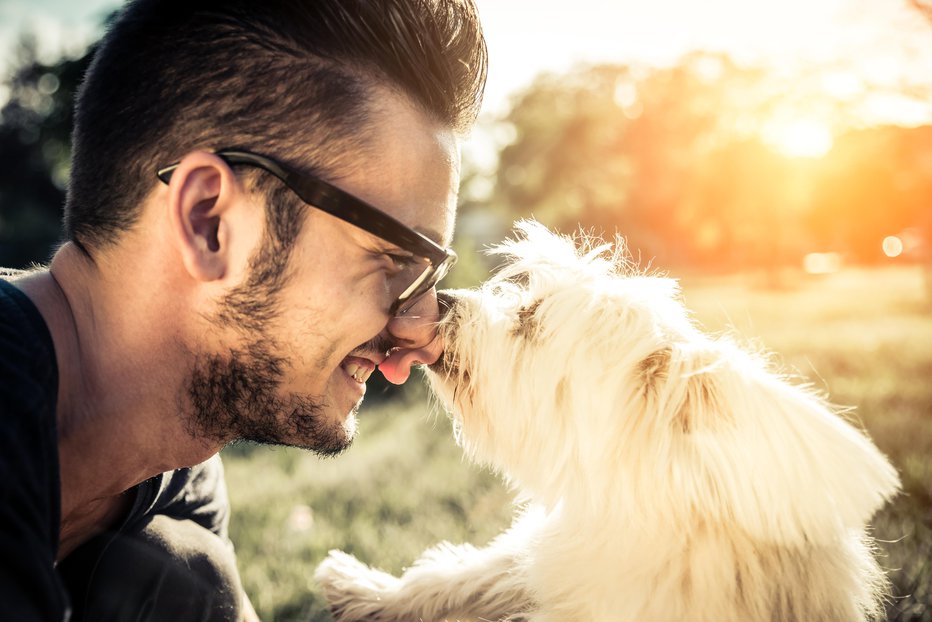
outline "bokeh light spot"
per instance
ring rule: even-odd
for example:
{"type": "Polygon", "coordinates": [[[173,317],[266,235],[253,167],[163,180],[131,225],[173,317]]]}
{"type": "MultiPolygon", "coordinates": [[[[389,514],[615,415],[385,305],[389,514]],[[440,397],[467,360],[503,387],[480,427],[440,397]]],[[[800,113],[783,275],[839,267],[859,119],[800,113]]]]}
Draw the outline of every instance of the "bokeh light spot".
{"type": "Polygon", "coordinates": [[[815,252],[806,254],[803,259],[803,269],[809,274],[830,274],[839,271],[842,265],[842,259],[840,254],[836,252],[823,252],[819,253],[815,252]]]}
{"type": "Polygon", "coordinates": [[[888,257],[893,258],[900,256],[903,252],[904,248],[903,241],[897,236],[888,236],[883,239],[882,246],[884,254],[888,257]]]}

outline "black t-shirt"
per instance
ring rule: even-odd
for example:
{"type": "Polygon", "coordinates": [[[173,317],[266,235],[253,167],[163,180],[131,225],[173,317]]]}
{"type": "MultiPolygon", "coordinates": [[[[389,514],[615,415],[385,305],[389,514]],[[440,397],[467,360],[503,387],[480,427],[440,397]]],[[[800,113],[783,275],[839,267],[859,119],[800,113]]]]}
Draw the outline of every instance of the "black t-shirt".
{"type": "MultiPolygon", "coordinates": [[[[0,610],[2,618],[19,622],[67,620],[69,599],[55,568],[60,526],[60,489],[56,421],[58,372],[53,342],[43,318],[27,296],[4,280],[0,268],[0,610]]],[[[229,504],[219,454],[202,464],[161,474],[134,487],[134,503],[119,527],[119,531],[131,530],[146,517],[158,514],[194,521],[229,542],[228,535],[229,504]]]]}
{"type": "Polygon", "coordinates": [[[56,422],[56,403],[58,388],[58,375],[53,343],[46,325],[32,303],[22,292],[0,279],[0,606],[6,619],[21,621],[67,619],[68,599],[53,565],[57,552],[60,518],[60,493],[56,422]]]}

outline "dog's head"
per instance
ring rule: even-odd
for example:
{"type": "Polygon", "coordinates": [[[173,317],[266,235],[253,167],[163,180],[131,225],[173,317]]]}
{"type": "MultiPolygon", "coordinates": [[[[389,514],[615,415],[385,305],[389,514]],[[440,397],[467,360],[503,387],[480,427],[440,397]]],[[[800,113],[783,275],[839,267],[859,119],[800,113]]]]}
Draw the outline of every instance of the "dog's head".
{"type": "Polygon", "coordinates": [[[540,224],[524,220],[516,225],[518,236],[491,250],[506,260],[498,272],[478,289],[442,292],[442,300],[449,308],[440,328],[445,345],[444,357],[428,373],[433,389],[452,412],[458,440],[475,460],[492,465],[537,497],[551,497],[555,503],[570,486],[584,485],[579,472],[606,468],[598,462],[612,459],[598,452],[617,451],[619,439],[605,439],[605,434],[616,435],[618,414],[637,396],[625,393],[636,388],[629,378],[637,375],[642,363],[672,339],[670,333],[692,332],[693,328],[677,300],[678,287],[673,280],[643,276],[629,263],[622,244],[611,245],[584,239],[578,244],[571,239],[553,234],[540,224]]]}
{"type": "Polygon", "coordinates": [[[764,361],[724,340],[708,338],[696,328],[680,301],[676,282],[636,272],[620,244],[575,243],[532,222],[518,223],[518,237],[492,251],[507,258],[504,268],[477,290],[448,292],[445,297],[449,310],[440,326],[446,354],[428,373],[434,391],[452,413],[458,440],[474,460],[491,465],[540,502],[550,505],[566,502],[580,508],[629,505],[620,511],[652,521],[658,516],[688,523],[701,519],[728,521],[759,536],[781,540],[837,533],[840,524],[859,527],[896,488],[896,473],[865,437],[830,411],[820,399],[769,371],[764,361]]]}

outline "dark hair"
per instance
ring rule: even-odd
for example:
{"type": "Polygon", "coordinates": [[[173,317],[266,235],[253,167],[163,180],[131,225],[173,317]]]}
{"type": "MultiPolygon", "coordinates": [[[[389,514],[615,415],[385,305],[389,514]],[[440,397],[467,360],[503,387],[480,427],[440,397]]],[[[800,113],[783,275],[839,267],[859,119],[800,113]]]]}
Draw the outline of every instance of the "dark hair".
{"type": "MultiPolygon", "coordinates": [[[[337,168],[342,154],[365,145],[365,123],[377,84],[402,93],[432,118],[462,133],[476,120],[486,76],[487,53],[473,0],[157,0],[129,1],[103,38],[77,97],[71,171],[65,214],[65,237],[88,251],[111,243],[138,219],[142,203],[157,182],[154,172],[194,149],[238,148],[258,151],[318,173],[337,168]]],[[[285,213],[282,223],[269,216],[273,236],[294,218],[285,213]]],[[[264,182],[259,188],[268,195],[273,185],[264,182]]],[[[272,192],[277,200],[288,193],[272,192]]]]}

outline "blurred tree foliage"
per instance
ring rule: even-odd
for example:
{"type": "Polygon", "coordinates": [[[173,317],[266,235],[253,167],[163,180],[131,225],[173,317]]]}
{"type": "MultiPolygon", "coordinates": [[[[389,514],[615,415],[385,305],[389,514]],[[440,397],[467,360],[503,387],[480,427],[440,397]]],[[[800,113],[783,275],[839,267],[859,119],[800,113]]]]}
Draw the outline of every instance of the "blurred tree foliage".
{"type": "Polygon", "coordinates": [[[501,149],[492,203],[509,207],[516,217],[532,216],[553,227],[568,231],[583,228],[610,235],[620,232],[644,261],[652,259],[665,266],[676,265],[738,269],[797,265],[806,252],[835,250],[856,263],[880,260],[882,237],[911,229],[929,242],[932,189],[932,128],[881,127],[855,130],[841,102],[815,100],[792,83],[757,69],[738,66],[726,57],[697,52],[672,68],[654,69],[620,66],[597,66],[566,75],[543,76],[516,98],[505,123],[513,140],[501,149]],[[769,123],[817,114],[836,135],[831,149],[820,157],[790,157],[765,139],[769,123]]]}
{"type": "Polygon", "coordinates": [[[928,0],[908,0],[908,3],[927,18],[927,19],[932,20],[932,3],[928,0]]]}
{"type": "Polygon", "coordinates": [[[19,267],[47,260],[59,239],[60,225],[69,165],[73,98],[90,59],[91,51],[78,58],[64,58],[48,65],[38,60],[35,39],[26,35],[20,42],[16,67],[7,82],[10,97],[0,110],[0,266],[19,267]]]}

